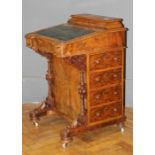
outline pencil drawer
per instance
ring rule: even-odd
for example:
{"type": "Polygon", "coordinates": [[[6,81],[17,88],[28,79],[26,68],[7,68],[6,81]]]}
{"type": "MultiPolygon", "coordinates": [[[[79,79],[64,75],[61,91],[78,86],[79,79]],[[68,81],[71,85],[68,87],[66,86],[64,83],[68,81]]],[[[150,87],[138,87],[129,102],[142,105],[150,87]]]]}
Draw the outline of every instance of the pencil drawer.
{"type": "Polygon", "coordinates": [[[93,106],[103,104],[110,102],[121,100],[122,94],[122,86],[120,85],[115,86],[106,88],[93,91],[90,91],[90,106],[93,106]]]}
{"type": "Polygon", "coordinates": [[[96,72],[91,72],[90,75],[90,89],[93,89],[98,87],[102,87],[108,85],[119,83],[121,82],[122,76],[122,69],[120,68],[116,69],[114,69],[106,71],[96,72]]]}
{"type": "Polygon", "coordinates": [[[122,64],[122,50],[114,50],[110,51],[106,51],[100,54],[91,55],[90,58],[90,70],[102,69],[106,68],[113,67],[121,66],[122,64]]]}
{"type": "Polygon", "coordinates": [[[90,112],[90,121],[91,123],[103,120],[104,121],[110,119],[115,119],[117,117],[121,116],[122,112],[122,106],[121,102],[117,102],[110,104],[106,105],[91,109],[90,112]]]}

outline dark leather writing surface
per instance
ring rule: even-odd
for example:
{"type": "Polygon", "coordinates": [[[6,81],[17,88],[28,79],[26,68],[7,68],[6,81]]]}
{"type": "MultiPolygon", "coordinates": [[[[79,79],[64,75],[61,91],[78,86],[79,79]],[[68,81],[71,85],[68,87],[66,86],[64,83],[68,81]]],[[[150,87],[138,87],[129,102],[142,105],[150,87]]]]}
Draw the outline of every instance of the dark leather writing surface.
{"type": "Polygon", "coordinates": [[[41,30],[37,32],[36,33],[41,35],[53,38],[60,40],[67,41],[75,38],[84,35],[94,32],[93,30],[90,30],[77,27],[69,25],[59,25],[57,26],[56,26],[42,30],[41,30]]]}

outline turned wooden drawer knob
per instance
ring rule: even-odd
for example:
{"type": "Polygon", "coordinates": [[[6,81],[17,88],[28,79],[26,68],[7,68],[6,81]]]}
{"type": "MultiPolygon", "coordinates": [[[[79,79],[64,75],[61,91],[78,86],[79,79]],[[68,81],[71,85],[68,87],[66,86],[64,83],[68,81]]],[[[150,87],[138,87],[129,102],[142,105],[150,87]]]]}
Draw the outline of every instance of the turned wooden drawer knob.
{"type": "Polygon", "coordinates": [[[96,95],[95,98],[98,99],[100,98],[100,95],[96,95]]]}
{"type": "Polygon", "coordinates": [[[97,64],[100,64],[100,60],[95,60],[96,65],[97,64]]]}
{"type": "Polygon", "coordinates": [[[116,112],[117,112],[117,108],[113,108],[113,111],[116,112]]]}
{"type": "Polygon", "coordinates": [[[116,95],[119,93],[116,91],[114,91],[113,94],[116,95]]]}
{"type": "Polygon", "coordinates": [[[100,81],[100,77],[96,77],[95,80],[96,81],[98,81],[96,82],[100,81]]]}
{"type": "Polygon", "coordinates": [[[116,61],[119,59],[116,57],[113,58],[115,62],[116,61]]]}
{"type": "Polygon", "coordinates": [[[100,112],[97,112],[96,115],[98,118],[100,116],[100,112]]]}
{"type": "Polygon", "coordinates": [[[113,74],[113,77],[116,78],[117,76],[117,74],[113,74]]]}

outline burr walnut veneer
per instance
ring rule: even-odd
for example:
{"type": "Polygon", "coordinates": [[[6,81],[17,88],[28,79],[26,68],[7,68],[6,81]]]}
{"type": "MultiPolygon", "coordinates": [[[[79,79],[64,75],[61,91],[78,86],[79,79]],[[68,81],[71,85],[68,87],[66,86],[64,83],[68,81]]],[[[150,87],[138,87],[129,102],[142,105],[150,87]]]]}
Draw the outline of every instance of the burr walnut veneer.
{"type": "Polygon", "coordinates": [[[39,54],[47,58],[48,62],[48,69],[46,77],[48,84],[48,97],[41,103],[39,107],[30,112],[30,118],[37,127],[40,117],[49,114],[57,113],[73,121],[61,131],[61,138],[64,148],[72,139],[72,137],[81,132],[95,128],[103,125],[107,125],[115,123],[120,125],[123,132],[122,126],[125,119],[124,111],[125,107],[124,92],[124,67],[126,40],[126,30],[122,23],[122,19],[86,14],[80,14],[76,15],[72,15],[67,23],[26,34],[26,43],[27,47],[31,48],[39,54]]]}

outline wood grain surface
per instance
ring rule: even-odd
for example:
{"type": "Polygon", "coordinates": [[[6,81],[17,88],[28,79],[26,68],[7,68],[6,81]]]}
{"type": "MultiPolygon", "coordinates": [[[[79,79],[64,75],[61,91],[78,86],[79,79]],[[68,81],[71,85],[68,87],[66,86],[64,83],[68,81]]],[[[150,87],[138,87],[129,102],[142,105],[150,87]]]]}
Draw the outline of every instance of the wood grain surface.
{"type": "Polygon", "coordinates": [[[72,15],[67,23],[60,25],[29,33],[26,36],[26,45],[42,56],[45,56],[48,60],[48,69],[46,77],[48,84],[48,97],[43,101],[39,107],[30,112],[30,118],[35,125],[38,125],[38,121],[40,117],[49,113],[56,113],[70,118],[73,121],[61,131],[60,135],[63,148],[74,138],[72,137],[82,132],[93,129],[92,127],[96,128],[100,125],[118,124],[123,128],[123,124],[125,120],[125,95],[124,83],[125,79],[124,75],[125,61],[126,33],[126,29],[122,23],[122,19],[109,17],[86,14],[72,15]]]}
{"type": "Polygon", "coordinates": [[[80,135],[76,136],[71,144],[65,149],[62,148],[60,142],[59,134],[60,130],[64,128],[68,123],[64,118],[57,115],[49,116],[43,118],[40,122],[40,126],[39,128],[35,128],[31,123],[29,120],[28,115],[29,111],[36,107],[37,107],[37,105],[31,104],[23,104],[23,116],[22,139],[23,143],[22,147],[23,155],[132,155],[132,109],[130,108],[126,108],[126,113],[127,119],[125,123],[125,131],[122,135],[119,129],[116,125],[114,125],[105,127],[97,128],[91,131],[87,131],[87,132],[80,135]]]}

